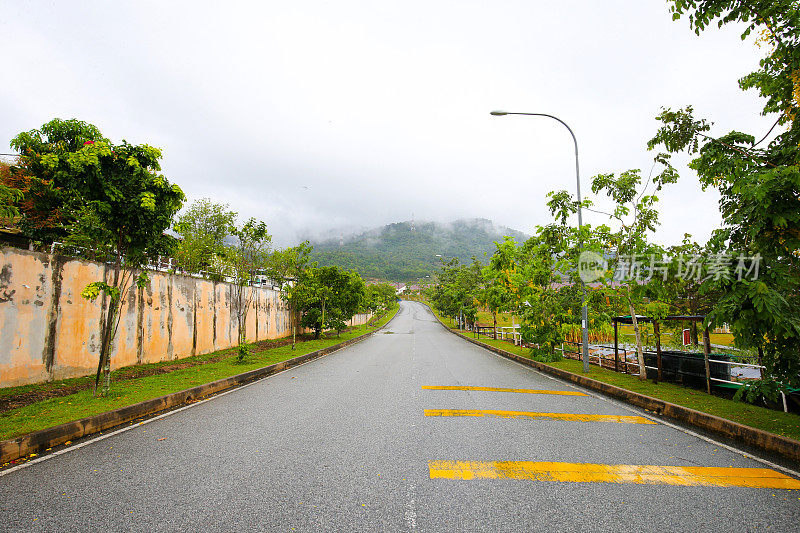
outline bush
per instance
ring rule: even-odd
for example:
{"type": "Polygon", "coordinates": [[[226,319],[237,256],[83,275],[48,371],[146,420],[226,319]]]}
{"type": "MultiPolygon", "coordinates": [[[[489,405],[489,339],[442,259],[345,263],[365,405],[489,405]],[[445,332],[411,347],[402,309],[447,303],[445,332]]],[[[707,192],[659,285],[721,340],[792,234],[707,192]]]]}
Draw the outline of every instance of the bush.
{"type": "Polygon", "coordinates": [[[741,387],[732,398],[737,401],[743,401],[753,404],[765,404],[772,408],[776,408],[778,404],[780,395],[782,388],[778,382],[769,378],[765,378],[750,382],[741,387]]]}
{"type": "Polygon", "coordinates": [[[250,343],[246,342],[242,342],[237,348],[237,353],[236,362],[239,363],[243,362],[246,357],[250,354],[251,348],[250,343]]]}
{"type": "Polygon", "coordinates": [[[558,362],[563,360],[563,356],[557,352],[549,352],[542,350],[538,350],[532,347],[531,352],[531,358],[538,362],[545,363],[549,363],[558,362]]]}

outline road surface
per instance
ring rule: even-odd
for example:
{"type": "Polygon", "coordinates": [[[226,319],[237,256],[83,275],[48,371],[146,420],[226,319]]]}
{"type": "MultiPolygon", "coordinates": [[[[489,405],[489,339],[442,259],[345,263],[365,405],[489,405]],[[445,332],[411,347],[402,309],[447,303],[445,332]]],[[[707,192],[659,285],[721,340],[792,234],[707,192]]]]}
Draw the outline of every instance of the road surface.
{"type": "Polygon", "coordinates": [[[800,491],[770,487],[799,483],[766,465],[672,427],[651,421],[640,413],[497,356],[446,332],[423,305],[404,301],[397,317],[372,337],[356,345],[167,416],[0,477],[0,529],[33,531],[136,530],[146,531],[233,530],[290,531],[797,531],[800,526],[800,491]]]}

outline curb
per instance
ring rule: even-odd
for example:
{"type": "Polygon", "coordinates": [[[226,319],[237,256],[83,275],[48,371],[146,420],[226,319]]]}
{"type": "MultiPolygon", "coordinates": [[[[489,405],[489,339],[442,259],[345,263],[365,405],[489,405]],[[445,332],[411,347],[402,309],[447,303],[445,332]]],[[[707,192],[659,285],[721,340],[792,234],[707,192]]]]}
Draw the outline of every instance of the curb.
{"type": "Polygon", "coordinates": [[[135,404],[56,426],[4,441],[0,441],[0,465],[14,460],[70,441],[115,427],[145,416],[153,414],[261,379],[328,354],[356,343],[371,336],[381,328],[345,341],[332,346],[264,367],[135,404]]]}
{"type": "Polygon", "coordinates": [[[653,412],[659,415],[756,448],[795,461],[800,461],[800,441],[755,428],[628,390],[538,362],[489,345],[450,329],[434,314],[441,326],[452,333],[470,342],[504,357],[564,380],[653,412]]]}

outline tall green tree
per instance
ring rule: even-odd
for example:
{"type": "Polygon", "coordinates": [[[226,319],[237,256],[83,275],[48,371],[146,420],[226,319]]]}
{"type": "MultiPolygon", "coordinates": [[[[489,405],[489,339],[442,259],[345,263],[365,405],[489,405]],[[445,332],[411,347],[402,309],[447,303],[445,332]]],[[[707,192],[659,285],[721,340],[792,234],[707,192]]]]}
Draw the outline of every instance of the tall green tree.
{"type": "Polygon", "coordinates": [[[107,394],[110,384],[111,347],[118,329],[121,303],[135,280],[140,287],[147,282],[146,273],[140,269],[147,264],[148,258],[161,253],[169,246],[169,240],[164,234],[185,198],[180,188],[170,184],[160,172],[161,151],[145,144],[133,145],[125,141],[115,145],[103,137],[95,126],[79,121],[54,119],[40,129],[19,134],[11,143],[21,153],[21,162],[29,172],[59,188],[66,221],[64,242],[82,247],[98,258],[113,263],[111,276],[87,285],[81,295],[88,299],[95,299],[102,293],[105,320],[102,335],[95,387],[96,394],[102,372],[105,376],[102,393],[107,394]]]}
{"type": "Polygon", "coordinates": [[[234,234],[236,229],[235,224],[237,213],[229,209],[228,204],[216,204],[206,197],[194,202],[178,219],[173,228],[181,237],[175,253],[179,268],[192,273],[202,273],[211,278],[220,279],[220,267],[224,259],[227,247],[223,239],[234,234]]]}
{"type": "MultiPolygon", "coordinates": [[[[608,221],[616,227],[613,231],[606,231],[605,226],[598,229],[594,238],[604,239],[617,258],[617,267],[613,280],[619,283],[619,289],[626,299],[631,317],[636,341],[636,349],[640,379],[646,379],[641,333],[638,322],[636,309],[643,301],[645,286],[642,282],[654,268],[668,268],[663,264],[653,265],[649,264],[654,258],[660,263],[665,262],[663,250],[653,245],[650,240],[658,225],[657,194],[666,184],[674,183],[679,175],[669,163],[669,155],[659,154],[656,158],[656,163],[663,163],[663,172],[643,180],[639,169],[628,170],[619,174],[600,174],[592,178],[592,193],[603,194],[611,201],[612,209],[609,213],[592,207],[594,203],[588,198],[584,200],[583,207],[609,217],[608,221]]],[[[568,216],[577,210],[577,203],[567,191],[550,192],[551,200],[547,203],[552,213],[565,225],[568,216]]]]}
{"type": "Polygon", "coordinates": [[[364,308],[367,310],[377,314],[386,311],[397,299],[396,290],[390,283],[381,283],[368,285],[365,290],[364,308]]]}
{"type": "Polygon", "coordinates": [[[228,248],[225,255],[228,276],[232,279],[232,286],[233,303],[238,329],[238,350],[237,361],[242,362],[249,352],[247,340],[247,317],[252,306],[256,292],[253,287],[256,275],[266,267],[271,243],[271,237],[264,222],[250,218],[242,224],[233,228],[232,234],[236,239],[236,244],[228,248]]]}
{"type": "Polygon", "coordinates": [[[743,28],[742,39],[753,33],[758,36],[765,54],[757,70],[740,78],[739,85],[742,90],[755,89],[764,100],[762,114],[774,116],[773,127],[756,135],[735,130],[723,135],[712,134],[712,123],[696,117],[691,105],[678,110],[664,109],[657,118],[663,124],[649,143],[650,148],[662,147],[669,152],[684,152],[694,157],[689,166],[696,172],[704,188],[716,188],[719,192],[723,227],[714,233],[708,247],[727,269],[720,269],[703,284],[705,289],[719,291],[720,297],[709,316],[710,324],[730,323],[737,346],[757,348],[770,372],[786,385],[800,383],[800,295],[800,128],[800,9],[795,1],[783,0],[730,2],[718,0],[669,0],[674,19],[687,19],[692,30],[699,35],[712,25],[735,24],[743,28]]]}
{"type": "Polygon", "coordinates": [[[289,304],[292,335],[292,350],[296,347],[296,333],[299,326],[299,297],[302,292],[293,290],[303,277],[309,265],[309,255],[313,249],[308,241],[304,241],[297,246],[273,251],[267,260],[265,271],[268,277],[280,285],[282,291],[281,296],[289,304]]]}
{"type": "Polygon", "coordinates": [[[428,296],[432,304],[442,315],[455,318],[461,316],[469,324],[474,324],[477,318],[477,305],[484,282],[482,275],[482,266],[474,257],[472,263],[465,265],[461,264],[457,258],[453,258],[447,261],[442,261],[439,269],[436,273],[433,283],[428,290],[428,296]]]}
{"type": "Polygon", "coordinates": [[[25,235],[35,241],[46,243],[64,240],[85,198],[90,198],[94,190],[101,192],[103,188],[97,188],[99,155],[109,150],[110,143],[94,125],[75,119],[66,120],[54,119],[39,128],[18,134],[11,142],[11,147],[21,154],[7,176],[12,186],[24,192],[24,198],[19,205],[21,216],[18,225],[25,235]]]}
{"type": "Polygon", "coordinates": [[[514,298],[511,279],[516,269],[516,259],[519,253],[514,238],[507,235],[502,243],[494,242],[497,248],[490,258],[489,265],[482,269],[484,284],[478,295],[479,302],[490,310],[493,320],[493,338],[497,339],[497,316],[498,312],[514,310],[514,298]]]}
{"type": "Polygon", "coordinates": [[[362,304],[365,294],[365,287],[363,279],[354,271],[348,271],[333,267],[312,267],[306,270],[292,289],[293,296],[301,312],[301,325],[313,329],[315,338],[319,338],[325,329],[334,329],[339,333],[345,328],[347,320],[351,319],[358,311],[362,304]]]}

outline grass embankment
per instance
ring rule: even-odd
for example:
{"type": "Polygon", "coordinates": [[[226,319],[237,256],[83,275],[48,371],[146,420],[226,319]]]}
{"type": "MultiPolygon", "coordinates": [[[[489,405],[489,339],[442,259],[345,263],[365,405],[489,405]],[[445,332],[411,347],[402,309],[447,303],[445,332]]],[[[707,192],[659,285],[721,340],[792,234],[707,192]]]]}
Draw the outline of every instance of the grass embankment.
{"type": "MultiPolygon", "coordinates": [[[[800,415],[773,410],[708,394],[702,391],[666,382],[655,384],[650,381],[641,381],[637,377],[612,371],[593,365],[587,377],[631,391],[723,418],[745,425],[794,439],[800,440],[800,415]]],[[[529,349],[515,346],[509,342],[480,337],[481,342],[527,358],[531,357],[529,349]]],[[[577,360],[563,359],[562,361],[544,364],[577,374],[583,374],[582,362],[577,360]]],[[[442,319],[449,326],[454,327],[452,320],[442,319]]],[[[463,333],[471,335],[468,331],[463,333]]]]}
{"type": "Polygon", "coordinates": [[[0,413],[0,441],[68,422],[109,411],[280,362],[343,342],[381,327],[393,317],[397,309],[396,305],[382,317],[371,324],[352,328],[338,337],[334,334],[318,340],[305,340],[298,343],[293,351],[290,344],[282,345],[281,340],[256,344],[253,351],[240,363],[235,362],[236,348],[228,349],[204,355],[166,362],[123,368],[112,373],[112,384],[109,396],[93,398],[91,388],[83,388],[93,382],[93,377],[74,378],[43,384],[0,389],[0,398],[32,394],[53,395],[66,388],[82,388],[78,392],[42,400],[0,413]],[[158,374],[135,377],[140,374],[147,374],[157,370],[158,374]],[[170,371],[169,367],[182,367],[170,371]]]}

